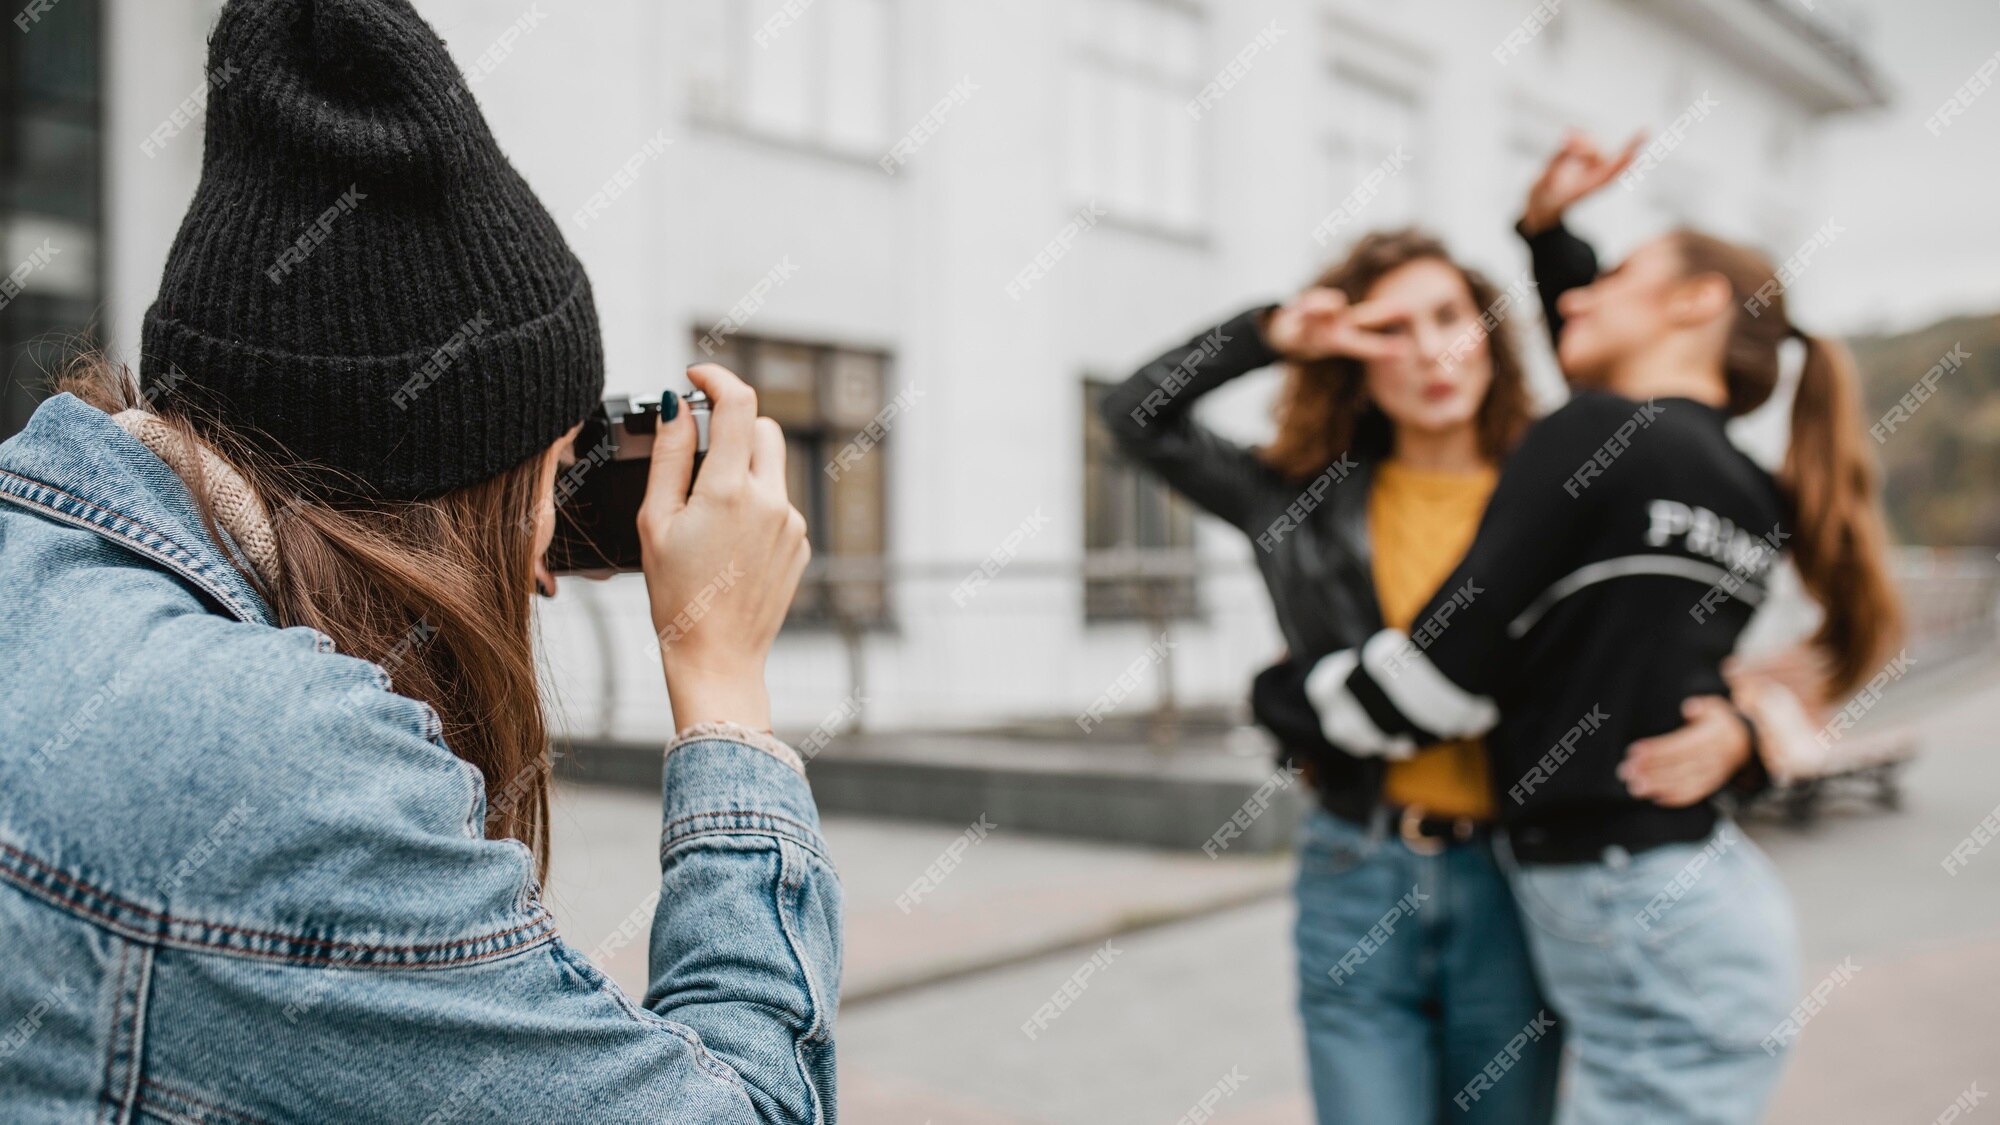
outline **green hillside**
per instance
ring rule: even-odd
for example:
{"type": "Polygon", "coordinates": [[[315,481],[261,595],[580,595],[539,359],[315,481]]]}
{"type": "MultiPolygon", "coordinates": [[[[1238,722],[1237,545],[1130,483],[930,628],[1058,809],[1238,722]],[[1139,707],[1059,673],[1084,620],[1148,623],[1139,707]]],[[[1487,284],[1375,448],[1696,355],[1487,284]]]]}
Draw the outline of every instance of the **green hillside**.
{"type": "Polygon", "coordinates": [[[1912,409],[1908,421],[1896,421],[1876,449],[1886,471],[1886,502],[1896,537],[1903,542],[1939,546],[2000,546],[2000,314],[1957,318],[1901,334],[1850,339],[1861,367],[1870,425],[1876,424],[1908,393],[1912,409]],[[1934,380],[1935,392],[1919,406],[1919,381],[1959,346],[1971,357],[1934,380]]]}

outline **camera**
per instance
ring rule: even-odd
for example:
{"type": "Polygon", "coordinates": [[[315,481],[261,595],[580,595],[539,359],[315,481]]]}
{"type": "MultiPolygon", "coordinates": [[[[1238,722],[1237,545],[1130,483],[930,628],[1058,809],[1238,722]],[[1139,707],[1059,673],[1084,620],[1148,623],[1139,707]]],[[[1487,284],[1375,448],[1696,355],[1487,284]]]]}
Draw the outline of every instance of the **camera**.
{"type": "MultiPolygon", "coordinates": [[[[641,569],[641,551],[636,519],[647,489],[654,441],[660,421],[660,400],[633,402],[627,395],[607,396],[584,422],[574,442],[575,461],[558,475],[555,487],[556,530],[545,560],[553,574],[635,572],[641,569]]],[[[698,434],[693,470],[697,475],[708,448],[710,403],[699,391],[680,397],[680,407],[691,414],[698,434]]]]}

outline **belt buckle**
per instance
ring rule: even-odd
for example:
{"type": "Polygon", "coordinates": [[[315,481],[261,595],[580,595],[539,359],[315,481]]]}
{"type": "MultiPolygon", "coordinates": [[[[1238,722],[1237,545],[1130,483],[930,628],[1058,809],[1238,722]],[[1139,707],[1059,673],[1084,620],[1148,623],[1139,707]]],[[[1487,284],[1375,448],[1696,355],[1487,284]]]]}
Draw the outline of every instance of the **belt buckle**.
{"type": "Polygon", "coordinates": [[[1412,853],[1424,856],[1434,856],[1443,852],[1445,846],[1444,841],[1422,834],[1423,809],[1413,805],[1404,807],[1401,812],[1398,825],[1399,834],[1405,845],[1412,853]]]}

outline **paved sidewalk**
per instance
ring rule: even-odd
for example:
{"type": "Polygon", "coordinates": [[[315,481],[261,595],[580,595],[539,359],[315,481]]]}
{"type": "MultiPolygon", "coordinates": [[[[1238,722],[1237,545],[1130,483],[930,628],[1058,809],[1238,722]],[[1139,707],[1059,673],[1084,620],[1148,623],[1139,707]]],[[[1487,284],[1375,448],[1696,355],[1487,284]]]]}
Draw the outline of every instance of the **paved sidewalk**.
{"type": "MultiPolygon", "coordinates": [[[[1098,944],[1112,935],[1200,915],[1281,893],[1290,872],[1287,857],[1173,852],[1015,834],[1000,822],[975,841],[960,843],[971,829],[829,817],[825,832],[847,894],[847,935],[843,1004],[852,1008],[902,989],[1075,946],[1098,944]],[[932,865],[945,866],[947,849],[957,846],[958,860],[928,887],[916,886],[932,865]]],[[[658,799],[621,789],[569,785],[559,790],[554,803],[554,861],[546,896],[564,935],[636,996],[646,989],[645,940],[657,886],[658,799]]]]}
{"type": "MultiPolygon", "coordinates": [[[[1217,1105],[1216,1125],[1300,1124],[1311,1119],[1295,1023],[1286,858],[1154,851],[1015,834],[1000,822],[906,913],[895,903],[966,828],[832,818],[827,835],[849,892],[847,1001],[841,1016],[842,1106],[848,1121],[1014,1125],[1176,1121],[1232,1070],[1244,1080],[1217,1105]],[[1116,931],[1140,928],[1114,940],[1118,955],[1047,1029],[1030,1040],[1020,1027],[1116,931]]],[[[1908,774],[1903,811],[1835,809],[1811,829],[1759,823],[1751,830],[1781,869],[1801,916],[1809,983],[1850,957],[1862,969],[1810,1018],[1770,1120],[1790,1125],[1936,1121],[1975,1081],[1985,1093],[2000,1088],[2000,1027],[1991,1006],[2000,993],[2000,843],[1985,847],[1951,875],[1942,862],[2000,803],[2000,660],[1949,672],[1903,697],[1892,688],[1881,710],[1921,722],[1927,746],[1908,774]]],[[[658,799],[632,791],[566,785],[557,797],[555,867],[547,896],[567,936],[635,994],[644,989],[645,930],[653,905],[658,799]]]]}

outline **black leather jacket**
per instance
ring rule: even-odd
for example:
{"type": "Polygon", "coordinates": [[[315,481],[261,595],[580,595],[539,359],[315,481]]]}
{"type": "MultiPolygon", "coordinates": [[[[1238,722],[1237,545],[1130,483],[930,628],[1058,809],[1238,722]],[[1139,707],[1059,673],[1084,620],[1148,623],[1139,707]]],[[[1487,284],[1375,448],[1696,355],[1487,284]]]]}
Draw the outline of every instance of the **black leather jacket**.
{"type": "MultiPolygon", "coordinates": [[[[1359,645],[1384,625],[1373,585],[1367,515],[1376,456],[1353,453],[1310,482],[1290,481],[1259,461],[1254,454],[1195,421],[1192,408],[1198,398],[1228,381],[1276,362],[1281,358],[1263,341],[1260,324],[1268,306],[1243,313],[1154,359],[1107,393],[1101,404],[1102,417],[1122,450],[1199,506],[1247,534],[1255,546],[1256,561],[1273,603],[1277,623],[1291,652],[1321,654],[1359,645]]],[[[1386,768],[1383,759],[1355,757],[1335,750],[1287,748],[1280,757],[1309,767],[1328,809],[1362,819],[1378,801],[1386,768]]]]}

